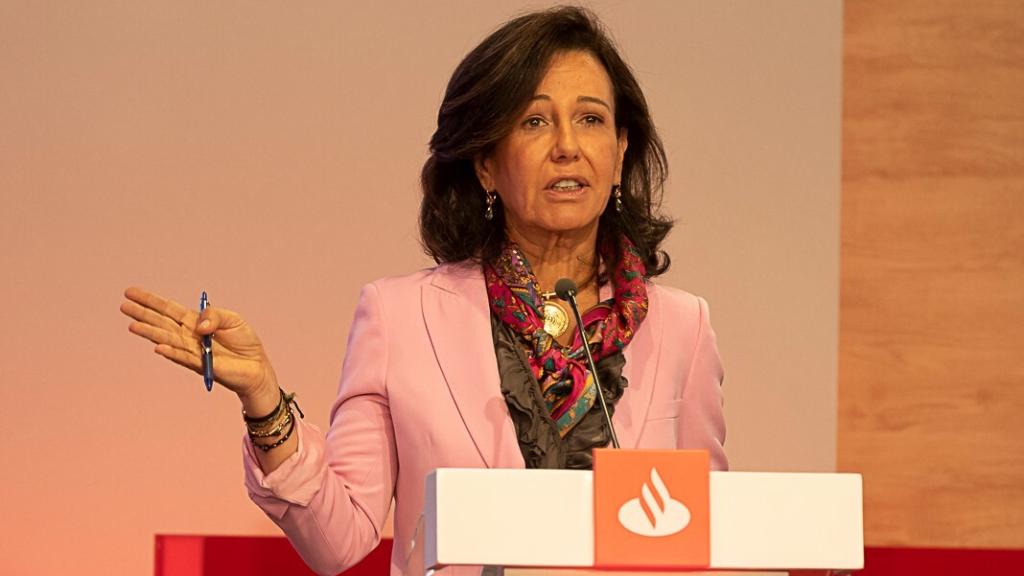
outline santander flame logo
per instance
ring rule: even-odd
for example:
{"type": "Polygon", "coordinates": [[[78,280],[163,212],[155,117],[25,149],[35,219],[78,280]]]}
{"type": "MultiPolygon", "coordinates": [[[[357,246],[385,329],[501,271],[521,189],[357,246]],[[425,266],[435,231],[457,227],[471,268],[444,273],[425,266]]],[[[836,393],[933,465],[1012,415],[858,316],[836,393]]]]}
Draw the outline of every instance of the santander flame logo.
{"type": "Polygon", "coordinates": [[[691,515],[689,510],[682,502],[672,499],[656,468],[651,467],[650,482],[645,482],[641,488],[641,498],[633,498],[621,506],[618,513],[618,519],[621,525],[629,531],[639,535],[654,537],[667,536],[680,532],[690,523],[691,515]]]}

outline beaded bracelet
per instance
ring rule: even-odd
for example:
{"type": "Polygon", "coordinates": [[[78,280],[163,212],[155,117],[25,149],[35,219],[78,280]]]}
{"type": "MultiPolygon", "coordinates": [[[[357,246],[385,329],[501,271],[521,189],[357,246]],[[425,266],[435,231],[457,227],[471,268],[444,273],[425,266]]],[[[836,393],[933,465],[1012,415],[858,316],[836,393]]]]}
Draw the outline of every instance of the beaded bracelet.
{"type": "Polygon", "coordinates": [[[247,431],[250,437],[259,437],[278,436],[289,420],[291,415],[291,411],[286,403],[285,405],[282,397],[279,401],[278,405],[270,415],[256,419],[245,418],[247,431]]]}
{"type": "Polygon", "coordinates": [[[292,411],[286,404],[283,410],[278,412],[274,419],[264,424],[256,425],[249,423],[246,424],[247,430],[250,435],[259,437],[276,436],[282,431],[292,416],[292,411]]]}
{"type": "Polygon", "coordinates": [[[266,452],[283,444],[293,433],[295,426],[295,419],[290,405],[294,405],[300,417],[304,419],[304,414],[298,404],[294,399],[295,393],[286,393],[279,387],[280,397],[279,403],[271,413],[265,416],[257,417],[249,417],[243,409],[243,418],[246,423],[248,435],[253,441],[254,446],[266,452]],[[290,424],[286,433],[272,444],[257,444],[254,439],[273,437],[280,435],[282,430],[290,424]]]}
{"type": "Polygon", "coordinates": [[[291,419],[292,424],[281,438],[271,444],[258,444],[253,441],[253,446],[259,449],[265,453],[285,443],[289,439],[295,428],[296,424],[295,420],[291,419]]]}
{"type": "Polygon", "coordinates": [[[285,413],[283,418],[276,422],[272,422],[273,428],[266,429],[268,428],[255,429],[251,426],[247,426],[247,431],[250,438],[264,438],[278,436],[282,431],[293,419],[293,415],[289,407],[289,409],[285,413]]]}

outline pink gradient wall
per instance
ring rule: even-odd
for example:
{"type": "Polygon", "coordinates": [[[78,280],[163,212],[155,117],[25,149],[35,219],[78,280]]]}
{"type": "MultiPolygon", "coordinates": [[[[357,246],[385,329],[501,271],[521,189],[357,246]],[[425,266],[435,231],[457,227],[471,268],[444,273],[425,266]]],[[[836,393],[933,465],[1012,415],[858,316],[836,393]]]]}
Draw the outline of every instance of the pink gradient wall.
{"type": "MultiPolygon", "coordinates": [[[[284,385],[298,392],[308,419],[325,426],[356,297],[363,282],[430,265],[417,246],[418,173],[446,80],[463,54],[500,22],[534,4],[444,1],[429,4],[192,2],[0,3],[0,301],[4,302],[0,371],[0,574],[150,574],[154,533],[270,534],[276,531],[243,493],[239,448],[242,432],[236,399],[221,389],[207,395],[200,379],[156,357],[148,344],[129,335],[117,309],[123,287],[141,284],[193,306],[202,288],[216,305],[241,311],[259,329],[284,385]]],[[[751,2],[595,2],[647,91],[673,169],[665,203],[680,222],[667,245],[676,264],[663,281],[708,297],[725,361],[729,451],[734,469],[832,470],[835,464],[835,400],[838,281],[839,116],[841,8],[839,2],[751,2]]]]}

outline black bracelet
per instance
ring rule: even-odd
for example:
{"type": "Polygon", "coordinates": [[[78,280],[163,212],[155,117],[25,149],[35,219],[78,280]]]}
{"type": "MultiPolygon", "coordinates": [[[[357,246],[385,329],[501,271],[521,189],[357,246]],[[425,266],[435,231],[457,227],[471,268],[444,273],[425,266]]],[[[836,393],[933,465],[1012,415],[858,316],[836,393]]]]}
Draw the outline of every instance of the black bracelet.
{"type": "Polygon", "coordinates": [[[272,444],[258,444],[253,441],[253,446],[261,450],[265,453],[285,443],[289,439],[295,428],[296,422],[293,417],[291,420],[291,425],[286,433],[282,437],[272,444]]]}
{"type": "Polygon", "coordinates": [[[246,423],[255,425],[264,424],[272,421],[278,417],[283,408],[287,405],[286,400],[286,396],[283,390],[279,388],[279,393],[280,395],[278,404],[270,414],[260,417],[249,417],[244,410],[242,411],[244,420],[246,423]]]}
{"type": "Polygon", "coordinates": [[[247,432],[249,437],[254,439],[259,438],[267,438],[279,436],[284,428],[294,419],[294,413],[289,409],[279,421],[275,421],[268,423],[268,425],[276,423],[276,425],[273,429],[267,430],[263,430],[258,427],[247,425],[247,432]]]}

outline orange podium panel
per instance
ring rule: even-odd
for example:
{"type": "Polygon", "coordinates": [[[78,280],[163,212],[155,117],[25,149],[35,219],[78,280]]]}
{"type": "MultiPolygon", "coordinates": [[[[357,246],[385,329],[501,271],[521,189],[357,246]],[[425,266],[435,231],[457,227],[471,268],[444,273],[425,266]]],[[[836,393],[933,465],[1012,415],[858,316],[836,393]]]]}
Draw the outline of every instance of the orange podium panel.
{"type": "Polygon", "coordinates": [[[616,450],[602,449],[594,451],[594,477],[595,567],[607,569],[707,568],[710,561],[709,454],[701,450],[616,450]]]}

